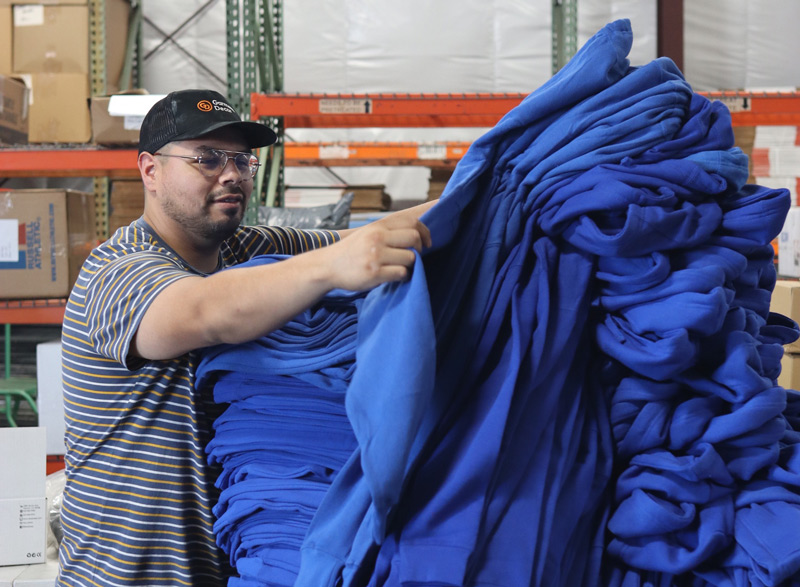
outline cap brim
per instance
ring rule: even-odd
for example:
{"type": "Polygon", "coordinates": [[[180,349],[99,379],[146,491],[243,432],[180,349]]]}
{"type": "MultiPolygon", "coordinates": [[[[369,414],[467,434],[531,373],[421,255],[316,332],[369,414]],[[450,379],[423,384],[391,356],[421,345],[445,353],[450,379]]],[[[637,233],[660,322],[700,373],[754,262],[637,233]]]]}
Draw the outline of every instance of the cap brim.
{"type": "Polygon", "coordinates": [[[277,136],[275,132],[267,126],[260,123],[249,121],[224,121],[205,129],[202,135],[190,137],[177,137],[172,141],[179,140],[185,140],[199,138],[223,128],[234,128],[240,130],[244,136],[250,149],[268,146],[274,144],[277,140],[277,136]]]}

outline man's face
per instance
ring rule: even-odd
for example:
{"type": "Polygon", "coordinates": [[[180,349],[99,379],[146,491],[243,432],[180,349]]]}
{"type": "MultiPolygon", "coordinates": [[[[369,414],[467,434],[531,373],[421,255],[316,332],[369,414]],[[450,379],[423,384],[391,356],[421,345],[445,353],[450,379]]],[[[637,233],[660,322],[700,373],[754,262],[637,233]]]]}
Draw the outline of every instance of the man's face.
{"type": "Polygon", "coordinates": [[[224,151],[250,152],[238,131],[226,130],[207,135],[199,139],[175,142],[166,145],[158,152],[168,156],[155,156],[162,169],[159,202],[164,215],[178,225],[193,238],[218,244],[233,234],[242,221],[253,186],[253,179],[246,174],[241,174],[234,163],[232,153],[223,169],[217,174],[210,177],[204,174],[196,161],[173,156],[176,155],[194,157],[209,149],[218,149],[224,151]]]}

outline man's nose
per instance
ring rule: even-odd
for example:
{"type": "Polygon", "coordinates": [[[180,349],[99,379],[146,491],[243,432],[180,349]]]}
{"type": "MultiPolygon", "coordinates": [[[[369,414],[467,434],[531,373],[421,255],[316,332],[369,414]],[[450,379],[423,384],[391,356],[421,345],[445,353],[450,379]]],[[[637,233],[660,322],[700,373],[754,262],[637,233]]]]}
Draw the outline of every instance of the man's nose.
{"type": "Polygon", "coordinates": [[[229,156],[220,174],[220,181],[228,182],[231,181],[239,182],[245,179],[235,163],[235,159],[229,156]]]}

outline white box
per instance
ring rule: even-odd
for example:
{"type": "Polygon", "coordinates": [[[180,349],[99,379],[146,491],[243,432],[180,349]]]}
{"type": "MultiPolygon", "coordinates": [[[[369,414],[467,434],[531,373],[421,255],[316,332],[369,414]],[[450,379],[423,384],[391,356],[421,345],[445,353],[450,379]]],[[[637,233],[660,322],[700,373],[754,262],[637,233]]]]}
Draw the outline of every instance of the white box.
{"type": "Polygon", "coordinates": [[[47,514],[46,497],[39,498],[22,498],[0,499],[0,550],[0,565],[14,565],[40,563],[44,563],[46,559],[46,532],[47,514]]]}
{"type": "Polygon", "coordinates": [[[39,426],[46,428],[46,455],[64,455],[66,451],[64,439],[65,435],[65,422],[61,366],[61,343],[58,339],[37,344],[36,353],[37,405],[39,412],[39,426]]]}
{"type": "Polygon", "coordinates": [[[47,522],[45,429],[41,427],[19,427],[15,428],[0,428],[0,470],[2,474],[0,485],[0,565],[12,565],[42,563],[46,560],[46,526],[47,522]]]}
{"type": "Polygon", "coordinates": [[[0,428],[0,472],[2,472],[2,481],[0,485],[0,499],[27,498],[44,498],[46,494],[46,473],[45,430],[41,427],[17,427],[15,428],[0,428]]]}
{"type": "Polygon", "coordinates": [[[783,277],[800,277],[800,207],[794,207],[789,210],[783,228],[778,237],[778,274],[783,277]]]}

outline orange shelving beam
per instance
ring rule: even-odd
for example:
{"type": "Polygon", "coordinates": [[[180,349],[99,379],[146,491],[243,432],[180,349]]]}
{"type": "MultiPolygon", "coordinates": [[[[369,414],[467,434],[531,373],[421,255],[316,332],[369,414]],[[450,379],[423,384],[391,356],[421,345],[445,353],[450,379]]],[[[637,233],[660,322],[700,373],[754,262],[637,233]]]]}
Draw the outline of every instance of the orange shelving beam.
{"type": "Polygon", "coordinates": [[[140,177],[137,167],[137,150],[133,149],[47,148],[8,149],[0,149],[0,178],[36,176],[43,177],[108,177],[112,179],[135,178],[140,177]]]}
{"type": "MultiPolygon", "coordinates": [[[[490,127],[495,125],[503,115],[520,103],[526,95],[521,93],[410,94],[270,94],[252,93],[251,98],[251,118],[255,120],[264,117],[283,117],[286,128],[385,127],[490,127]]],[[[800,125],[800,92],[784,92],[714,91],[698,93],[709,98],[723,101],[731,109],[733,126],[778,125],[800,125]]]]}
{"type": "Polygon", "coordinates": [[[285,144],[285,166],[368,166],[372,165],[401,166],[454,167],[466,152],[471,143],[462,141],[456,142],[434,142],[428,143],[406,142],[334,142],[327,143],[303,142],[285,144]]]}
{"type": "MultiPolygon", "coordinates": [[[[431,167],[452,167],[461,159],[471,143],[467,141],[442,141],[442,142],[309,142],[286,143],[285,148],[285,165],[290,166],[349,166],[372,165],[401,166],[412,165],[431,167]]],[[[112,151],[79,150],[80,156],[66,158],[62,149],[12,150],[0,149],[0,177],[24,177],[37,176],[60,177],[80,177],[98,174],[115,179],[140,177],[136,164],[136,150],[118,150],[113,158],[112,151]],[[103,153],[101,161],[97,161],[98,153],[103,153]]]]}
{"type": "Polygon", "coordinates": [[[408,127],[490,127],[495,125],[503,115],[521,102],[527,94],[518,93],[406,94],[274,94],[252,93],[251,98],[251,119],[256,120],[263,117],[283,117],[285,128],[408,127]]]}
{"type": "Polygon", "coordinates": [[[785,125],[790,126],[800,126],[800,93],[794,92],[759,92],[737,91],[716,91],[712,92],[697,92],[711,100],[719,100],[726,104],[731,112],[733,126],[785,125]]]}
{"type": "Polygon", "coordinates": [[[66,303],[66,299],[37,299],[35,300],[0,300],[0,323],[19,324],[45,324],[60,325],[63,321],[66,303]]]}

